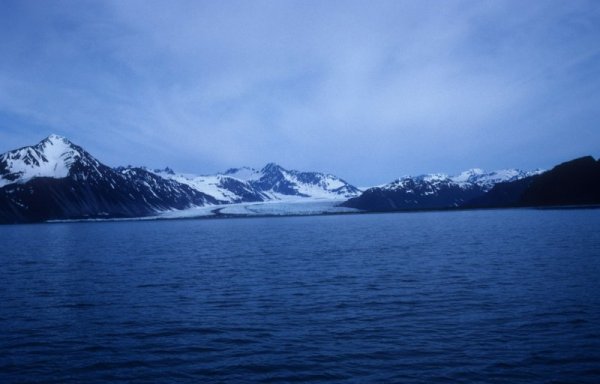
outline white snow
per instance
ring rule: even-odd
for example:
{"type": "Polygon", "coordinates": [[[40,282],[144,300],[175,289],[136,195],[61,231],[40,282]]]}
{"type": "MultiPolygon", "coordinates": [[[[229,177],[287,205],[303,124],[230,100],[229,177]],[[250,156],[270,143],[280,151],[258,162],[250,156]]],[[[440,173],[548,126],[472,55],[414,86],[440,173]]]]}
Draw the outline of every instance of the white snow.
{"type": "Polygon", "coordinates": [[[164,178],[173,180],[183,184],[187,185],[196,190],[209,195],[218,200],[228,202],[236,201],[240,197],[232,192],[224,188],[219,187],[219,184],[225,176],[218,175],[210,176],[199,176],[187,174],[169,174],[160,172],[156,174],[164,178]]]}
{"type": "MultiPolygon", "coordinates": [[[[275,164],[269,164],[260,171],[249,167],[232,169],[220,174],[204,176],[185,174],[173,174],[170,170],[154,171],[156,175],[179,182],[208,195],[225,204],[165,213],[160,215],[178,217],[216,215],[215,210],[222,214],[261,215],[306,214],[337,212],[348,212],[349,208],[334,207],[339,203],[360,193],[351,192],[344,188],[348,185],[342,180],[332,175],[320,173],[305,173],[286,170],[275,164]],[[256,203],[235,203],[242,200],[242,196],[226,188],[229,183],[237,191],[257,193],[268,201],[256,203]],[[280,190],[282,185],[277,183],[289,184],[296,193],[304,196],[283,194],[275,191],[280,190]],[[256,190],[258,180],[270,183],[275,180],[270,190],[256,190]]],[[[79,160],[90,162],[100,177],[99,163],[65,138],[55,135],[51,135],[38,144],[8,152],[0,156],[0,162],[6,164],[6,173],[0,177],[0,187],[15,183],[24,183],[36,177],[64,178],[68,176],[73,164],[79,160]]],[[[544,172],[540,170],[527,172],[516,169],[506,169],[488,172],[478,168],[474,168],[453,176],[442,174],[427,174],[414,177],[405,176],[391,183],[373,188],[378,188],[391,190],[402,189],[409,193],[416,193],[412,188],[427,195],[434,194],[445,185],[456,185],[467,188],[477,185],[487,191],[500,182],[516,180],[544,172]]],[[[86,174],[78,175],[72,174],[71,177],[85,179],[86,174]]],[[[153,193],[152,187],[144,181],[145,186],[153,193]]],[[[116,187],[111,183],[111,189],[116,187]]]]}
{"type": "Polygon", "coordinates": [[[261,171],[248,167],[231,169],[221,174],[202,176],[187,174],[174,174],[164,171],[155,171],[155,174],[167,179],[171,179],[187,185],[196,190],[214,197],[219,201],[233,203],[240,201],[242,197],[220,185],[227,178],[239,181],[245,190],[259,193],[266,199],[282,201],[289,201],[299,198],[294,195],[287,195],[270,190],[258,190],[249,183],[259,180],[265,176],[266,168],[271,167],[281,172],[282,177],[293,186],[297,193],[312,199],[324,199],[331,200],[351,197],[358,194],[341,192],[336,190],[346,185],[342,180],[332,175],[315,173],[317,179],[316,183],[304,183],[298,178],[301,173],[294,171],[288,171],[274,164],[270,164],[261,171]]]}
{"type": "Polygon", "coordinates": [[[437,174],[429,174],[421,176],[419,177],[423,180],[427,182],[435,182],[446,181],[449,179],[448,175],[439,173],[435,173],[437,174]]]}
{"type": "Polygon", "coordinates": [[[461,173],[460,174],[453,177],[452,178],[453,181],[459,184],[461,183],[468,182],[473,178],[484,174],[486,172],[485,171],[479,168],[474,168],[469,170],[468,170],[461,173]]]}
{"type": "Polygon", "coordinates": [[[231,177],[241,180],[246,181],[251,181],[260,179],[264,175],[260,172],[253,168],[247,167],[243,167],[241,168],[233,169],[226,172],[223,175],[231,177]]]}
{"type": "Polygon", "coordinates": [[[445,174],[428,174],[414,177],[410,176],[405,176],[388,184],[372,188],[378,188],[388,190],[406,189],[408,193],[413,192],[407,188],[410,182],[419,183],[424,183],[432,188],[425,192],[426,196],[434,193],[434,189],[443,184],[457,185],[463,188],[468,188],[474,185],[481,187],[486,191],[490,189],[496,184],[502,182],[513,181],[545,172],[542,170],[529,171],[524,171],[516,169],[506,169],[489,172],[487,172],[479,168],[474,168],[453,176],[449,176],[445,174]]]}
{"type": "Polygon", "coordinates": [[[297,192],[301,194],[306,195],[312,198],[323,199],[334,199],[340,197],[339,193],[333,191],[336,189],[343,187],[345,184],[338,179],[330,175],[324,175],[317,184],[305,183],[301,182],[292,172],[283,171],[284,178],[296,187],[297,192]]]}
{"type": "Polygon", "coordinates": [[[0,161],[6,161],[8,172],[19,177],[13,181],[0,177],[0,187],[14,183],[24,183],[36,177],[64,178],[68,176],[70,168],[75,161],[81,157],[81,153],[75,149],[67,139],[56,135],[52,135],[35,146],[22,148],[14,151],[8,152],[0,156],[0,161]]]}
{"type": "Polygon", "coordinates": [[[359,210],[343,207],[337,207],[346,200],[320,200],[304,198],[296,198],[296,200],[259,202],[251,203],[227,204],[198,207],[182,210],[177,210],[164,212],[158,215],[157,218],[168,218],[172,219],[185,218],[208,217],[222,215],[245,216],[275,216],[298,215],[312,215],[328,213],[346,213],[359,212],[359,210]]]}
{"type": "Polygon", "coordinates": [[[486,190],[491,189],[496,184],[503,182],[514,181],[544,172],[541,170],[537,170],[529,172],[516,169],[505,169],[487,172],[481,169],[476,168],[463,172],[457,176],[451,177],[453,181],[462,186],[473,184],[478,185],[486,190]]]}

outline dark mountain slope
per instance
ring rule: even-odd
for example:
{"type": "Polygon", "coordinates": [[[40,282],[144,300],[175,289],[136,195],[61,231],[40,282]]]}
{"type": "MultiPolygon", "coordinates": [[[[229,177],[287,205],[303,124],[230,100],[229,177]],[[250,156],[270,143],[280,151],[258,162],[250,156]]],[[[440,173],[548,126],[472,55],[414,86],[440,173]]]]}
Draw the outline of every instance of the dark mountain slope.
{"type": "Polygon", "coordinates": [[[496,207],[556,206],[600,204],[600,163],[591,156],[587,156],[563,163],[544,173],[513,182],[496,184],[489,192],[482,196],[474,199],[464,205],[465,208],[496,207]]]}
{"type": "Polygon", "coordinates": [[[520,205],[533,206],[566,205],[577,205],[600,204],[600,161],[596,161],[593,157],[587,156],[570,161],[559,165],[536,178],[526,190],[522,194],[520,200],[520,205]]]}
{"type": "Polygon", "coordinates": [[[434,178],[427,176],[423,177],[401,179],[383,187],[370,188],[357,197],[348,200],[341,206],[371,211],[385,211],[431,209],[456,207],[484,193],[482,188],[476,185],[459,185],[453,182],[448,178],[434,178]]]}
{"type": "Polygon", "coordinates": [[[3,177],[3,185],[0,189],[0,223],[34,222],[63,219],[130,217],[147,216],[162,210],[177,209],[217,202],[214,198],[171,180],[167,180],[140,168],[125,168],[113,169],[101,163],[80,147],[63,138],[52,135],[37,145],[9,152],[0,157],[0,173],[3,177]]]}
{"type": "Polygon", "coordinates": [[[516,207],[521,206],[521,197],[526,190],[539,175],[535,175],[523,179],[510,182],[505,182],[497,184],[488,192],[480,196],[474,198],[465,203],[461,208],[485,208],[492,207],[496,208],[501,207],[516,207]]]}

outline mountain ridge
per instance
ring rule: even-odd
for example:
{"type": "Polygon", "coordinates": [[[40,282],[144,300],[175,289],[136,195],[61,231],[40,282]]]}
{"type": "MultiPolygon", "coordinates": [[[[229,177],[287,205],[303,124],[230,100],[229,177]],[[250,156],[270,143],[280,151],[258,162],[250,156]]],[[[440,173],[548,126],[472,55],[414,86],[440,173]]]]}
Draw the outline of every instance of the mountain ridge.
{"type": "Polygon", "coordinates": [[[489,172],[484,171],[478,168],[474,168],[453,176],[442,173],[426,174],[415,176],[405,176],[383,185],[367,189],[361,195],[348,200],[341,206],[365,210],[384,211],[419,209],[430,209],[455,208],[463,205],[474,199],[486,194],[497,184],[504,182],[511,182],[541,173],[541,170],[529,171],[524,171],[516,169],[507,169],[489,172]]]}
{"type": "Polygon", "coordinates": [[[272,161],[259,170],[250,167],[230,168],[224,172],[213,175],[198,176],[187,174],[179,174],[173,171],[155,170],[154,172],[163,177],[176,180],[206,192],[210,189],[214,195],[219,195],[222,201],[229,203],[274,200],[286,200],[290,198],[337,199],[344,199],[358,195],[360,190],[339,177],[329,174],[318,172],[309,172],[286,169],[272,161]],[[223,185],[227,183],[231,185],[223,185]]]}
{"type": "Polygon", "coordinates": [[[147,216],[170,210],[178,210],[209,205],[296,199],[332,199],[343,200],[349,196],[358,194],[359,190],[336,176],[315,172],[303,172],[285,169],[274,163],[269,163],[259,171],[253,170],[255,177],[247,181],[232,177],[232,170],[212,176],[184,176],[168,168],[152,171],[144,167],[110,167],[102,163],[82,148],[64,137],[52,134],[36,144],[16,149],[0,155],[0,221],[5,223],[90,218],[106,218],[147,216]]]}
{"type": "Polygon", "coordinates": [[[0,222],[34,222],[61,219],[106,218],[146,216],[158,210],[183,209],[198,205],[216,202],[212,197],[180,184],[165,180],[140,168],[112,168],[104,165],[81,147],[58,135],[51,135],[35,145],[0,154],[0,222]]]}
{"type": "Polygon", "coordinates": [[[152,216],[162,212],[207,206],[218,206],[241,203],[322,201],[341,202],[338,206],[367,211],[382,211],[553,205],[600,203],[600,162],[589,156],[561,164],[549,171],[509,169],[487,172],[479,168],[473,168],[452,176],[442,173],[403,177],[386,184],[361,190],[340,178],[327,173],[290,170],[272,162],[259,169],[249,167],[231,168],[214,175],[201,176],[179,173],[170,168],[151,170],[145,167],[110,167],[102,163],[81,147],[59,135],[50,135],[36,144],[16,149],[0,155],[0,223],[34,222],[52,220],[134,217],[152,216]]]}
{"type": "Polygon", "coordinates": [[[512,183],[501,183],[497,185],[487,194],[468,203],[465,207],[470,208],[492,208],[536,206],[541,207],[549,206],[584,205],[593,205],[600,204],[600,159],[596,160],[591,156],[584,156],[557,165],[548,171],[541,174],[532,176],[512,183]]]}

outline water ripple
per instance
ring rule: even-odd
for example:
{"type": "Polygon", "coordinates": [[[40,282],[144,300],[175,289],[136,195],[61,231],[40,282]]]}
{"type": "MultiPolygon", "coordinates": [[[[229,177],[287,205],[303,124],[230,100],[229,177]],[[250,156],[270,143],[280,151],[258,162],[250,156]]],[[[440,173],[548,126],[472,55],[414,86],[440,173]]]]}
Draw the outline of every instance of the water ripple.
{"type": "Polygon", "coordinates": [[[600,257],[600,218],[595,211],[506,210],[493,211],[230,220],[4,226],[0,230],[0,330],[0,383],[160,382],[344,383],[387,382],[418,383],[600,383],[600,257]]]}

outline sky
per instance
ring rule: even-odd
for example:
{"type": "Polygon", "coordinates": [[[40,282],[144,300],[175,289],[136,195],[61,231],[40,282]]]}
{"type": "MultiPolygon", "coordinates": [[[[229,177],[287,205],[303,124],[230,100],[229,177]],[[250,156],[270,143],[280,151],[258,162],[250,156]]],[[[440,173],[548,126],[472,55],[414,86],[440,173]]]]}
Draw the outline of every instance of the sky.
{"type": "Polygon", "coordinates": [[[80,0],[74,1],[0,0],[0,152],[36,143],[53,132],[66,137],[108,165],[141,165],[156,168],[168,166],[183,173],[208,174],[239,166],[261,167],[272,161],[290,169],[330,172],[360,186],[382,184],[401,176],[437,172],[452,174],[475,167],[491,170],[515,167],[525,169],[545,168],[584,155],[600,157],[600,1],[593,1],[375,0],[225,1],[80,0]]]}

